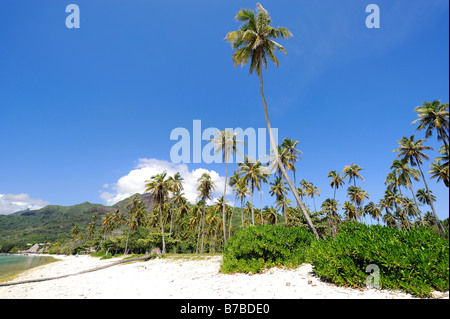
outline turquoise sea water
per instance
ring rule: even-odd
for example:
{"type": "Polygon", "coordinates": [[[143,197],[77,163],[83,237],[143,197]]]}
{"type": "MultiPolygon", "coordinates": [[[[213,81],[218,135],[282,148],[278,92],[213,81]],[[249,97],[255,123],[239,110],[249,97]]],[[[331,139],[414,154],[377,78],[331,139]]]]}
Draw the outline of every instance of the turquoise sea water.
{"type": "Polygon", "coordinates": [[[50,256],[28,255],[0,255],[0,282],[8,277],[16,275],[31,268],[35,267],[55,261],[56,259],[50,256]]]}

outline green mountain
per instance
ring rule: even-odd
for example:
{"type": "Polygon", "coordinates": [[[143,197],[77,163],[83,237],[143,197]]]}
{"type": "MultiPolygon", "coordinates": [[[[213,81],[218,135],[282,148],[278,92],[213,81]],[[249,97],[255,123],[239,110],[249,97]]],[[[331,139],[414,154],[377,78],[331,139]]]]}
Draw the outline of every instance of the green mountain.
{"type": "MultiPolygon", "coordinates": [[[[87,202],[71,206],[65,206],[49,205],[40,209],[23,211],[7,215],[0,215],[0,247],[5,243],[13,243],[19,246],[26,245],[27,243],[46,242],[52,242],[59,239],[70,237],[72,228],[77,225],[80,229],[85,229],[91,221],[94,214],[98,215],[96,222],[98,227],[100,227],[102,218],[105,214],[119,208],[124,214],[128,213],[125,207],[127,199],[125,199],[112,206],[105,206],[101,204],[94,204],[87,202]]],[[[150,208],[152,205],[149,199],[149,194],[139,194],[143,202],[150,208]]]]}

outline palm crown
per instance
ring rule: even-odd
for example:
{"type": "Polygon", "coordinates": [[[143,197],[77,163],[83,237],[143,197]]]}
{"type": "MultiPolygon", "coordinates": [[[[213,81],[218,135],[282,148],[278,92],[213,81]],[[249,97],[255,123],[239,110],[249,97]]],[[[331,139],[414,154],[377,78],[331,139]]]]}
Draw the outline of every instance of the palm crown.
{"type": "Polygon", "coordinates": [[[270,25],[272,21],[267,10],[263,8],[259,2],[257,5],[257,15],[252,9],[243,9],[237,13],[235,20],[243,22],[239,30],[230,32],[227,34],[225,39],[229,41],[235,51],[233,55],[233,61],[235,66],[240,65],[247,65],[250,61],[250,75],[255,71],[259,76],[261,71],[261,65],[267,70],[267,57],[272,60],[277,67],[279,63],[274,53],[275,49],[287,54],[283,46],[273,40],[279,38],[288,38],[292,37],[292,33],[285,27],[279,27],[275,28],[270,25]]]}

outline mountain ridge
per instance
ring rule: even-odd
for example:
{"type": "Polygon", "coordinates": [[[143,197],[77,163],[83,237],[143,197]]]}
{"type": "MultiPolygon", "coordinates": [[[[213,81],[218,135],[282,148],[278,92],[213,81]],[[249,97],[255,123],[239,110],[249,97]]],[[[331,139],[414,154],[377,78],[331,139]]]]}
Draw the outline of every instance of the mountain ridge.
{"type": "Polygon", "coordinates": [[[92,216],[97,213],[96,226],[100,228],[102,217],[107,213],[118,209],[127,215],[126,203],[129,198],[135,195],[139,196],[148,209],[152,209],[152,202],[150,199],[150,194],[141,194],[137,193],[111,206],[106,206],[102,204],[86,202],[69,206],[55,205],[51,204],[36,210],[28,210],[16,212],[8,215],[0,215],[0,247],[5,243],[13,243],[17,245],[40,242],[51,242],[56,240],[70,237],[72,228],[77,225],[81,230],[85,228],[93,221],[92,216]]]}

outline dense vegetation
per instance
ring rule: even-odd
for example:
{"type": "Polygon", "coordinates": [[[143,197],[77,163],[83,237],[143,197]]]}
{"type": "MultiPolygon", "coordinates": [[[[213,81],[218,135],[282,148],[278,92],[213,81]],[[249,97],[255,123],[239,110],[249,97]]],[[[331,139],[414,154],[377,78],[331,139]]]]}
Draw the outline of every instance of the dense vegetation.
{"type": "Polygon", "coordinates": [[[387,289],[399,289],[421,297],[428,296],[433,290],[444,291],[449,291],[449,241],[442,238],[432,233],[431,229],[424,227],[416,228],[409,231],[390,228],[384,226],[374,225],[369,226],[352,221],[341,225],[338,236],[318,241],[314,240],[313,235],[303,228],[289,228],[278,226],[261,226],[249,227],[239,231],[226,244],[221,271],[225,273],[236,272],[255,273],[274,266],[282,266],[293,267],[298,266],[305,262],[312,262],[315,273],[323,279],[339,285],[354,287],[366,287],[368,276],[374,274],[366,268],[371,265],[377,267],[379,278],[376,288],[387,289]]]}
{"type": "Polygon", "coordinates": [[[376,225],[368,226],[353,222],[344,224],[338,235],[325,241],[315,242],[310,248],[310,257],[313,262],[314,272],[322,278],[337,284],[353,287],[365,287],[369,272],[365,272],[368,265],[376,265],[379,271],[380,289],[399,289],[420,296],[428,296],[432,290],[449,291],[449,241],[442,238],[432,233],[430,229],[425,227],[415,228],[408,231],[395,229],[376,225]]]}
{"type": "Polygon", "coordinates": [[[227,243],[225,247],[223,262],[221,269],[223,273],[237,272],[254,273],[262,271],[263,269],[281,265],[292,267],[298,266],[307,261],[310,245],[315,239],[313,235],[306,229],[297,227],[293,228],[278,226],[260,225],[262,226],[248,227],[237,232],[227,243]]]}

